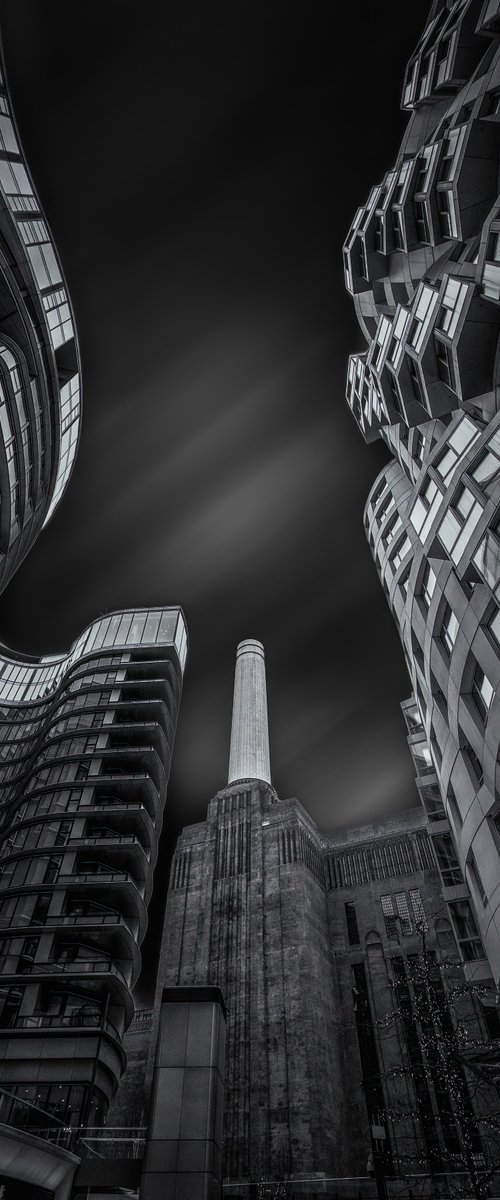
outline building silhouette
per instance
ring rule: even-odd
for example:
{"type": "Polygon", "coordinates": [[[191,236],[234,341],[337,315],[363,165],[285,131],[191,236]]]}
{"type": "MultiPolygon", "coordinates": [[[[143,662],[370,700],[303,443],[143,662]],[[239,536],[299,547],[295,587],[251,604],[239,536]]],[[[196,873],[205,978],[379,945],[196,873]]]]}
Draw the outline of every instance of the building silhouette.
{"type": "Polygon", "coordinates": [[[495,981],[500,975],[500,690],[500,415],[498,411],[500,291],[500,205],[498,172],[500,143],[500,11],[496,3],[434,3],[417,49],[410,61],[404,82],[403,105],[410,118],[396,162],[358,211],[344,247],[345,274],[368,349],[349,358],[347,396],[352,412],[366,440],[381,436],[392,456],[371,490],[365,512],[366,533],[388,602],[401,635],[416,708],[429,750],[428,772],[434,776],[449,824],[453,847],[471,892],[470,906],[447,892],[467,971],[477,974],[480,933],[495,981]]]}

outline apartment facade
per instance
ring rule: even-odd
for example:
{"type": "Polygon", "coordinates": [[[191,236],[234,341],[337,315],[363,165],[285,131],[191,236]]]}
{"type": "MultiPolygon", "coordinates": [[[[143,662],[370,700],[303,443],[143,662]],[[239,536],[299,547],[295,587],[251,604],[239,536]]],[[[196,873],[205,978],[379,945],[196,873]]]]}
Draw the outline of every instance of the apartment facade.
{"type": "MultiPolygon", "coordinates": [[[[499,198],[500,106],[499,6],[472,2],[433,3],[422,38],[407,68],[402,99],[410,120],[396,162],[357,213],[343,250],[346,278],[368,349],[349,358],[347,394],[349,406],[367,442],[381,436],[392,456],[372,487],[365,511],[366,532],[379,575],[401,637],[417,710],[458,859],[472,899],[472,922],[485,947],[494,980],[500,976],[500,839],[499,835],[500,665],[500,486],[498,360],[500,305],[499,198]]],[[[465,958],[467,971],[478,974],[479,965],[465,958]]]]}

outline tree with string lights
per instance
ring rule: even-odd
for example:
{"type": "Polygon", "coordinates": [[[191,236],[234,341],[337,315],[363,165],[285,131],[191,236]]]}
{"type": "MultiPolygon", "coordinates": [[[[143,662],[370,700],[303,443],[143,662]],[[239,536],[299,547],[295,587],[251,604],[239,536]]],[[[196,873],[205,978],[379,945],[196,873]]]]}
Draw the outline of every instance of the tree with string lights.
{"type": "Polygon", "coordinates": [[[420,945],[418,952],[393,958],[392,1006],[384,1017],[375,1021],[380,1046],[387,1047],[397,1034],[405,1054],[384,1055],[384,1092],[393,1099],[386,1107],[385,1117],[393,1132],[392,1168],[399,1177],[429,1173],[435,1178],[444,1171],[459,1178],[446,1195],[481,1200],[490,1195],[490,1187],[500,1173],[500,1024],[496,1010],[496,998],[484,984],[466,981],[461,966],[456,960],[439,957],[434,949],[428,948],[427,925],[424,917],[419,925],[420,945]],[[422,1152],[415,1152],[415,1140],[408,1152],[404,1153],[404,1140],[411,1128],[421,1130],[422,1152]],[[486,1030],[484,1013],[491,1013],[489,1039],[486,1030]]]}

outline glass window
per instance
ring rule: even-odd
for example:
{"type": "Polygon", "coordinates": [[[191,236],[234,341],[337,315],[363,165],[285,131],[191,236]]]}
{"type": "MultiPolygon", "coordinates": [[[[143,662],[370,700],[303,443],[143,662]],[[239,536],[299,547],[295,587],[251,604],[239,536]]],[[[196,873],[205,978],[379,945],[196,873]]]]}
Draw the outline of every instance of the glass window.
{"type": "Polygon", "coordinates": [[[144,642],[151,643],[155,643],[160,623],[161,613],[157,611],[148,613],[143,638],[144,642]]]}
{"type": "Polygon", "coordinates": [[[395,894],[395,901],[400,924],[401,931],[403,935],[408,936],[412,934],[412,924],[406,895],[403,891],[395,894]]]}
{"type": "Polygon", "coordinates": [[[471,961],[483,958],[484,953],[481,941],[469,900],[463,899],[451,903],[449,907],[458,943],[464,960],[471,961]]]}
{"type": "Polygon", "coordinates": [[[421,589],[421,596],[427,608],[429,609],[436,584],[436,577],[430,565],[427,564],[422,578],[421,589]]]}
{"type": "Polygon", "coordinates": [[[453,177],[455,173],[466,129],[465,125],[450,130],[448,133],[444,143],[443,154],[439,176],[440,181],[450,181],[453,177]]]}
{"type": "Polygon", "coordinates": [[[141,641],[146,621],[146,613],[142,612],[139,612],[134,614],[127,640],[128,644],[139,644],[141,641]]]}
{"type": "Polygon", "coordinates": [[[435,336],[434,341],[438,374],[440,379],[455,393],[457,388],[454,365],[450,348],[439,338],[435,336]]]}
{"type": "Polygon", "coordinates": [[[438,321],[438,327],[450,340],[454,336],[467,293],[467,285],[454,278],[449,277],[444,293],[442,297],[438,321]]]}
{"type": "Polygon", "coordinates": [[[471,688],[471,695],[483,721],[485,721],[494,693],[494,689],[490,681],[479,664],[477,664],[473,676],[471,688]]]}
{"type": "Polygon", "coordinates": [[[463,879],[459,862],[457,858],[451,834],[447,833],[437,834],[433,836],[432,841],[438,864],[443,884],[446,887],[451,887],[463,883],[463,879]]]}
{"type": "Polygon", "coordinates": [[[485,892],[480,873],[474,854],[471,851],[467,860],[467,867],[475,890],[483,906],[486,907],[488,900],[487,896],[485,892]]]}
{"type": "Polygon", "coordinates": [[[395,911],[393,900],[391,895],[387,895],[380,898],[381,906],[384,919],[386,934],[390,940],[398,940],[398,935],[397,919],[395,911]]]}
{"type": "Polygon", "coordinates": [[[458,237],[458,230],[455,212],[454,200],[452,192],[447,190],[437,192],[439,225],[441,234],[444,238],[449,239],[458,237]]]}
{"type": "Polygon", "coordinates": [[[442,620],[441,637],[443,643],[450,654],[455,643],[459,627],[459,623],[449,604],[446,604],[442,620]]]}
{"type": "Polygon", "coordinates": [[[437,293],[431,288],[424,284],[419,292],[416,304],[413,311],[411,324],[408,338],[408,342],[415,350],[420,351],[426,331],[429,326],[430,322],[437,300],[437,293]]]}
{"type": "Polygon", "coordinates": [[[129,613],[122,616],[115,639],[114,645],[127,645],[128,635],[132,621],[132,615],[129,613]]]}
{"type": "Polygon", "coordinates": [[[106,642],[106,637],[111,621],[110,617],[107,619],[103,619],[99,624],[97,630],[97,635],[94,642],[93,649],[94,651],[101,648],[106,642]]]}
{"type": "Polygon", "coordinates": [[[437,536],[454,563],[458,565],[461,557],[481,518],[483,511],[482,505],[476,500],[472,492],[467,487],[463,486],[456,497],[454,505],[445,515],[437,531],[437,536]]]}
{"type": "MultiPolygon", "coordinates": [[[[404,539],[399,543],[391,557],[391,561],[395,570],[399,567],[403,560],[411,549],[411,544],[409,538],[405,535],[404,539]]],[[[406,577],[406,585],[408,585],[408,574],[406,577]]]]}
{"type": "Polygon", "coordinates": [[[164,610],[161,615],[160,628],[159,627],[158,641],[173,644],[177,619],[177,613],[168,610],[164,610]]]}
{"type": "Polygon", "coordinates": [[[412,908],[416,928],[422,930],[426,930],[428,927],[423,903],[420,891],[419,889],[412,889],[409,893],[409,897],[412,908]]]}

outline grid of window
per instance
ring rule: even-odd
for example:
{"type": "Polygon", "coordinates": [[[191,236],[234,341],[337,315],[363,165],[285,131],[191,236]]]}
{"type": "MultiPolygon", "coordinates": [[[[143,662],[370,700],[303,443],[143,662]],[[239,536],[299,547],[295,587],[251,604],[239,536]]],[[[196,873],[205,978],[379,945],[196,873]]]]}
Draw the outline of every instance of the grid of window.
{"type": "Polygon", "coordinates": [[[386,934],[389,940],[397,940],[398,936],[398,924],[392,896],[387,895],[380,898],[382,911],[384,919],[386,934]]]}
{"type": "Polygon", "coordinates": [[[403,892],[399,892],[394,895],[397,912],[399,918],[401,931],[403,935],[408,936],[412,934],[412,924],[406,894],[403,892]]]}
{"type": "Polygon", "coordinates": [[[424,930],[428,928],[424,907],[420,891],[419,889],[412,889],[409,893],[409,897],[416,929],[419,930],[424,930]]]}

